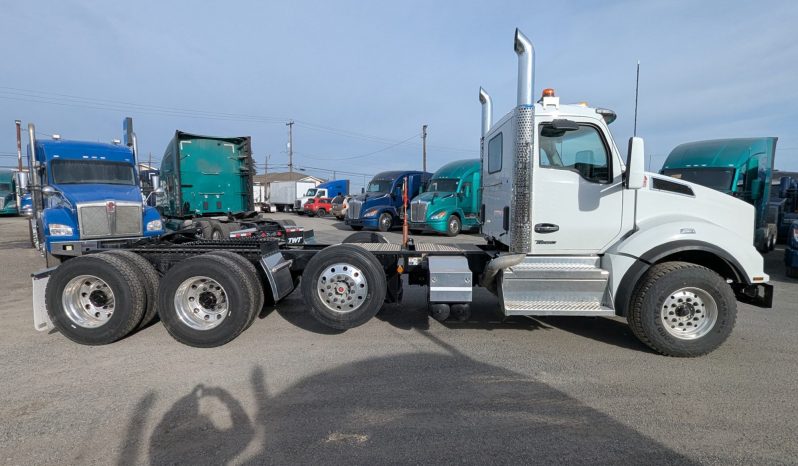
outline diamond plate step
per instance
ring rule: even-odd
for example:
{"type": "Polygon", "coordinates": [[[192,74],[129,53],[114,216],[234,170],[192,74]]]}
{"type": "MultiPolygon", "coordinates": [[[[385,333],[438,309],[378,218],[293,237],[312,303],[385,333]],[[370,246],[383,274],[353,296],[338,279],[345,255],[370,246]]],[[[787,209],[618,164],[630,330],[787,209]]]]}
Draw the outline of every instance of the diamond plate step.
{"type": "Polygon", "coordinates": [[[583,316],[610,316],[616,313],[613,309],[602,305],[598,302],[568,301],[550,301],[528,300],[514,300],[510,301],[503,301],[504,315],[511,316],[525,315],[552,316],[560,315],[583,316]]]}
{"type": "Polygon", "coordinates": [[[523,279],[592,279],[607,280],[610,273],[600,268],[600,259],[595,256],[550,256],[538,257],[530,256],[523,262],[504,271],[504,275],[508,279],[518,278],[523,279]]]}

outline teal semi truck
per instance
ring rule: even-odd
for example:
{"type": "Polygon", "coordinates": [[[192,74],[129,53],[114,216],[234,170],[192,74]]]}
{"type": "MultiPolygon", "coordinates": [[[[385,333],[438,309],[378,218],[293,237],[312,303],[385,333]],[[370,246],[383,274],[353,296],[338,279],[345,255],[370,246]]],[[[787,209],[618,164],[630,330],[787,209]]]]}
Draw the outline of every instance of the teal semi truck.
{"type": "Polygon", "coordinates": [[[673,149],[667,158],[660,173],[675,178],[699,184],[733,196],[755,206],[754,237],[754,245],[762,254],[774,249],[777,239],[777,232],[778,213],[770,201],[770,193],[777,137],[756,137],[709,140],[682,144],[673,149]]]}
{"type": "Polygon", "coordinates": [[[479,212],[481,203],[479,190],[481,163],[479,159],[470,159],[448,163],[435,172],[428,184],[426,192],[420,194],[413,199],[410,204],[410,229],[415,233],[426,231],[431,231],[445,234],[449,236],[456,236],[462,231],[478,229],[480,224],[479,219],[479,212]]]}
{"type": "Polygon", "coordinates": [[[254,209],[253,177],[255,173],[250,136],[221,137],[192,134],[178,130],[166,148],[160,167],[160,182],[164,193],[157,197],[156,205],[164,220],[165,227],[170,231],[197,230],[202,238],[216,240],[232,237],[246,237],[259,236],[274,237],[290,244],[301,244],[307,240],[305,230],[287,221],[278,222],[267,219],[258,214],[254,209]]]}
{"type": "Polygon", "coordinates": [[[10,170],[0,170],[0,216],[16,216],[19,212],[17,198],[17,190],[15,176],[15,172],[10,170]]]}

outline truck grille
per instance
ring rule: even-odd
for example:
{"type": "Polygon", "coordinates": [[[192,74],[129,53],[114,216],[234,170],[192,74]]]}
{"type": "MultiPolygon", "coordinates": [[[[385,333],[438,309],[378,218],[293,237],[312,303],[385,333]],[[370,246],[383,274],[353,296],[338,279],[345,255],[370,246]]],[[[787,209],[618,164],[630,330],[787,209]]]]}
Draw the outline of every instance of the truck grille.
{"type": "Polygon", "coordinates": [[[410,222],[424,222],[426,219],[426,215],[428,207],[428,203],[424,201],[419,201],[411,204],[410,209],[410,222]]]}
{"type": "Polygon", "coordinates": [[[361,214],[362,202],[353,200],[349,202],[347,212],[347,217],[351,219],[359,219],[361,214]]]}
{"type": "Polygon", "coordinates": [[[142,208],[139,204],[117,203],[109,201],[104,203],[78,204],[78,213],[80,233],[81,238],[117,237],[126,236],[142,236],[142,208]]]}

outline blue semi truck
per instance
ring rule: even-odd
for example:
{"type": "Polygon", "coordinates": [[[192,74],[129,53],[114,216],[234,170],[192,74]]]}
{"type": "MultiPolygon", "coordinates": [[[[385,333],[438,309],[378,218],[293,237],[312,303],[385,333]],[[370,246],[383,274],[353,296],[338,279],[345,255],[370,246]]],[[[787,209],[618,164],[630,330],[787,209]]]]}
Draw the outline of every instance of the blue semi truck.
{"type": "Polygon", "coordinates": [[[161,217],[155,208],[147,206],[141,193],[133,149],[125,145],[63,140],[56,136],[51,140],[36,140],[34,124],[29,124],[28,162],[30,175],[26,181],[31,197],[30,231],[33,244],[45,255],[48,265],[52,261],[58,262],[100,247],[109,247],[110,243],[125,243],[148,237],[157,237],[164,232],[161,217]]]}
{"type": "Polygon", "coordinates": [[[419,194],[425,184],[429,181],[431,174],[427,172],[417,171],[387,171],[378,174],[370,181],[363,194],[355,196],[349,201],[345,223],[356,231],[366,228],[385,232],[400,224],[403,217],[403,183],[408,182],[407,197],[411,199],[419,194]]]}

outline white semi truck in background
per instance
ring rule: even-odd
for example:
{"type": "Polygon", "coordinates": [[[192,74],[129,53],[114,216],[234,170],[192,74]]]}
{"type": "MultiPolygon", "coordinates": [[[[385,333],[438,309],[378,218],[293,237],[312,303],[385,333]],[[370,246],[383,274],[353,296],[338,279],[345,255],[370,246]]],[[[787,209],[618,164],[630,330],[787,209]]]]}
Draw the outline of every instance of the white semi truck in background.
{"type": "Polygon", "coordinates": [[[373,318],[385,302],[401,301],[403,284],[426,286],[430,314],[440,321],[454,314],[467,319],[475,285],[496,294],[501,313],[507,316],[624,316],[638,339],[663,355],[690,357],[705,354],[720,346],[733,330],[739,301],[763,307],[772,306],[772,288],[763,269],[763,259],[753,246],[753,206],[699,185],[644,171],[643,139],[631,137],[626,158],[619,151],[607,126],[616,116],[608,110],[564,103],[549,89],[537,103],[533,100],[533,44],[518,30],[513,41],[519,64],[517,106],[494,124],[491,98],[480,89],[482,106],[481,231],[487,242],[481,245],[420,243],[410,239],[394,245],[377,233],[356,232],[342,244],[290,246],[267,240],[196,242],[176,242],[168,238],[127,244],[125,254],[97,250],[34,275],[34,321],[40,331],[54,327],[72,340],[86,344],[105,344],[126,336],[147,305],[155,305],[165,327],[174,338],[191,346],[209,347],[227,343],[248,327],[262,308],[265,294],[277,302],[299,286],[309,313],[322,324],[337,329],[353,328],[373,318]],[[91,319],[98,305],[114,301],[110,319],[91,319]],[[87,297],[80,294],[86,276],[103,285],[87,297]]]}

